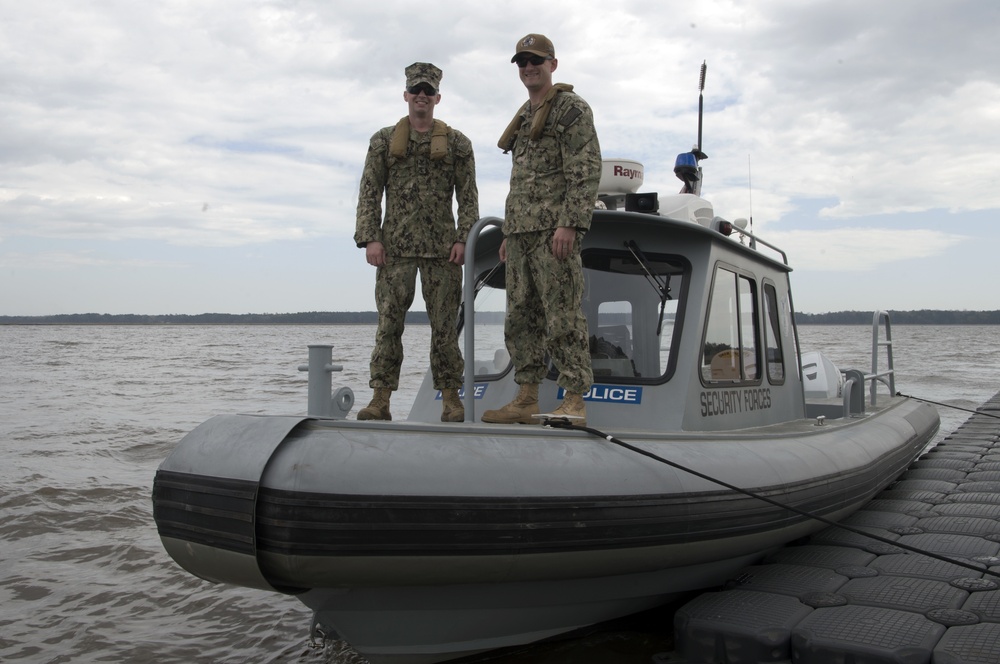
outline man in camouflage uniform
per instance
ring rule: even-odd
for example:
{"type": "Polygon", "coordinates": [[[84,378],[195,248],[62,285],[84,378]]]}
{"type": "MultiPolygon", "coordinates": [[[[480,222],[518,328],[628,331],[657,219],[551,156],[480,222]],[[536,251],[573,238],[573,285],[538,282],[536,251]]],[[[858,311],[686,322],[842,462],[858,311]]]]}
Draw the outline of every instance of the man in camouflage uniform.
{"type": "Polygon", "coordinates": [[[442,71],[430,63],[414,63],[405,69],[406,89],[403,94],[409,113],[394,126],[382,128],[371,137],[360,186],[355,242],[366,250],[366,261],[377,268],[375,294],[379,320],[370,366],[370,385],[374,390],[373,400],[357,416],[359,420],[392,420],[389,405],[391,393],[397,389],[403,356],[402,335],[407,312],[413,301],[418,270],[431,327],[430,363],[435,388],[442,391],[442,421],[456,422],[464,420],[464,409],[457,392],[463,381],[464,367],[458,344],[457,327],[466,239],[479,215],[474,156],[471,143],[465,135],[434,118],[434,108],[440,101],[439,87],[442,71]],[[457,229],[452,207],[453,191],[459,204],[457,229]],[[381,205],[384,191],[387,202],[383,220],[381,205]]]}
{"type": "Polygon", "coordinates": [[[518,41],[513,59],[529,95],[500,140],[499,147],[513,156],[500,256],[506,263],[507,312],[504,337],[514,365],[519,392],[512,402],[499,409],[486,411],[481,419],[488,423],[539,423],[538,387],[548,371],[544,360],[547,352],[560,373],[558,383],[565,391],[563,402],[550,416],[570,418],[575,424],[586,424],[584,397],[593,380],[589,351],[587,323],[581,305],[584,284],[581,257],[582,237],[589,228],[598,190],[602,162],[592,111],[584,100],[572,92],[572,86],[551,82],[558,63],[551,41],[543,35],[530,34],[518,41]]]}

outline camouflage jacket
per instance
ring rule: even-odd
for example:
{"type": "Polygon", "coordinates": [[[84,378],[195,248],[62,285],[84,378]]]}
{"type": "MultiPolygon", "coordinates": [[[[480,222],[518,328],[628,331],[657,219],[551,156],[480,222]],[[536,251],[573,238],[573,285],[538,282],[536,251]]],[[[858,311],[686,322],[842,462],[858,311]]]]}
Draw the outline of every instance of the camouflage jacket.
{"type": "Polygon", "coordinates": [[[448,128],[448,153],[443,159],[435,161],[430,158],[431,131],[422,134],[411,129],[406,156],[399,158],[390,155],[389,148],[394,128],[390,126],[377,131],[371,139],[361,180],[357,211],[355,241],[360,248],[373,241],[383,242],[387,255],[393,257],[448,257],[454,242],[465,242],[472,226],[478,218],[478,194],[472,145],[468,138],[459,131],[448,128]],[[458,204],[458,221],[457,230],[452,205],[454,191],[458,204]],[[385,217],[383,221],[382,206],[383,191],[386,199],[385,217]]]}
{"type": "Polygon", "coordinates": [[[540,138],[534,141],[530,139],[531,109],[526,110],[512,150],[512,168],[503,229],[505,234],[553,229],[560,226],[574,227],[585,231],[589,229],[601,175],[602,160],[592,112],[588,104],[574,92],[563,92],[557,94],[540,138]]]}

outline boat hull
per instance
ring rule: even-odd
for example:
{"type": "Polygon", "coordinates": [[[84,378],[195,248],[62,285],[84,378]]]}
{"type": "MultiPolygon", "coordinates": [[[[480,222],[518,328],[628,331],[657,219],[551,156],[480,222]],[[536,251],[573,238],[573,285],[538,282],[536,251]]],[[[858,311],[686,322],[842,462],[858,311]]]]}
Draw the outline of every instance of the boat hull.
{"type": "Polygon", "coordinates": [[[680,595],[682,588],[713,583],[754,562],[758,556],[754,555],[648,573],[557,581],[381,588],[313,589],[298,598],[314,611],[313,634],[342,637],[374,664],[419,664],[444,661],[485,651],[531,643],[660,606],[680,595]]]}
{"type": "MultiPolygon", "coordinates": [[[[158,470],[154,485],[154,514],[165,548],[182,567],[204,579],[295,594],[315,612],[314,633],[343,638],[374,662],[436,662],[495,648],[526,643],[660,605],[680,593],[716,585],[773,549],[826,526],[822,523],[583,433],[535,427],[472,424],[372,423],[255,416],[214,417],[187,436],[158,470]]],[[[646,451],[777,502],[836,520],[852,513],[904,471],[937,431],[938,415],[932,407],[896,397],[865,416],[818,423],[806,420],[736,432],[658,434],[623,430],[614,435],[646,451]]]]}

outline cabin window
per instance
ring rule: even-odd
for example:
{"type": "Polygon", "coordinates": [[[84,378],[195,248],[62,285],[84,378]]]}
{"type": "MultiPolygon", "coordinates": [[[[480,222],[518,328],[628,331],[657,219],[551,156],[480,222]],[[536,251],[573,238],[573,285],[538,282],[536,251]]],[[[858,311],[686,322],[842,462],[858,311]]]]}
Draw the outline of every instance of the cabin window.
{"type": "MultiPolygon", "coordinates": [[[[798,338],[793,319],[794,318],[790,290],[786,289],[784,297],[779,302],[781,307],[780,318],[784,323],[781,329],[792,331],[789,337],[792,345],[790,352],[790,357],[796,358],[800,358],[800,350],[798,344],[798,338]]],[[[796,371],[795,379],[801,380],[801,363],[794,360],[793,365],[796,371]]]]}
{"type": "Polygon", "coordinates": [[[759,379],[758,345],[756,297],[756,285],[753,280],[720,266],[716,271],[706,326],[701,363],[702,377],[706,383],[719,382],[726,383],[751,382],[759,379]]]}
{"type": "MultiPolygon", "coordinates": [[[[672,372],[680,329],[679,321],[690,267],[682,257],[653,253],[645,254],[637,247],[626,251],[587,250],[583,255],[585,286],[582,307],[588,322],[590,351],[595,382],[611,383],[660,382],[672,372]]],[[[475,374],[478,379],[494,379],[511,369],[510,357],[505,347],[504,320],[506,314],[505,269],[501,262],[484,270],[477,275],[475,285],[475,374]]],[[[459,343],[465,354],[464,323],[459,343]]],[[[557,379],[557,370],[550,365],[549,379],[557,379]]]]}
{"type": "Polygon", "coordinates": [[[640,246],[633,242],[623,251],[589,250],[583,254],[585,285],[583,309],[588,321],[590,350],[595,382],[605,383],[630,382],[659,382],[673,370],[673,351],[678,341],[679,326],[674,325],[681,311],[689,270],[686,260],[676,256],[643,252],[640,246]]]}
{"type": "MultiPolygon", "coordinates": [[[[475,289],[474,371],[476,378],[497,377],[505,372],[511,367],[510,356],[506,348],[504,334],[504,323],[506,312],[505,267],[503,263],[498,262],[482,271],[476,276],[475,289]]],[[[466,353],[465,338],[464,310],[459,313],[461,331],[459,335],[459,347],[464,357],[466,353]]]]}
{"type": "Polygon", "coordinates": [[[589,338],[590,353],[595,381],[611,376],[632,377],[637,375],[633,358],[634,354],[631,335],[631,326],[633,315],[631,302],[624,301],[599,302],[597,309],[597,326],[588,325],[593,332],[589,338]]]}
{"type": "Polygon", "coordinates": [[[767,370],[768,380],[774,384],[784,383],[784,368],[780,329],[780,323],[777,294],[773,284],[765,283],[764,288],[764,296],[763,301],[764,311],[765,349],[767,361],[767,370]]]}

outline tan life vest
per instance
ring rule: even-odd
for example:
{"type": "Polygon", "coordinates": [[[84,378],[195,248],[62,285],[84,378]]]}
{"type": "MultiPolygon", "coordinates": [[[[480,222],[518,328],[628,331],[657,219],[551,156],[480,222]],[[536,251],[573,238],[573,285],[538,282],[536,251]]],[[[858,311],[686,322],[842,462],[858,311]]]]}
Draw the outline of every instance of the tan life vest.
{"type": "MultiPolygon", "coordinates": [[[[568,92],[574,90],[571,84],[556,83],[547,93],[533,114],[530,135],[531,140],[538,140],[541,135],[549,114],[552,108],[552,102],[557,94],[564,91],[568,92]]],[[[522,105],[503,133],[498,143],[498,147],[507,153],[512,149],[517,135],[523,121],[523,114],[530,105],[530,100],[522,105]]]]}
{"type": "MultiPolygon", "coordinates": [[[[448,133],[450,128],[442,121],[434,119],[431,137],[430,154],[431,159],[435,161],[443,159],[448,154],[448,133]]],[[[393,157],[402,158],[406,156],[410,132],[410,125],[408,116],[403,116],[395,126],[391,139],[389,152],[393,157]]]]}

